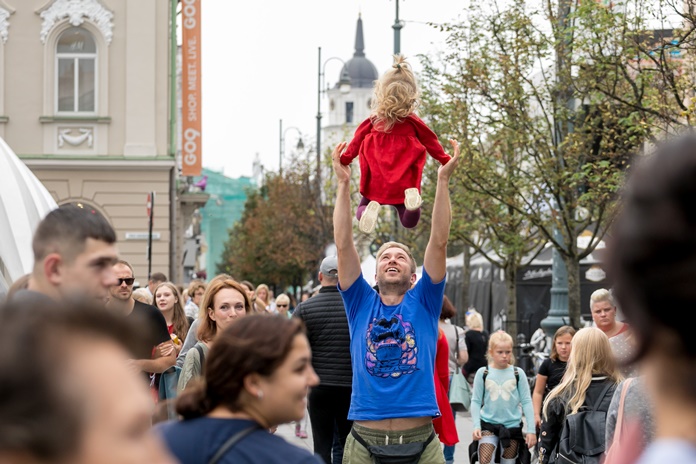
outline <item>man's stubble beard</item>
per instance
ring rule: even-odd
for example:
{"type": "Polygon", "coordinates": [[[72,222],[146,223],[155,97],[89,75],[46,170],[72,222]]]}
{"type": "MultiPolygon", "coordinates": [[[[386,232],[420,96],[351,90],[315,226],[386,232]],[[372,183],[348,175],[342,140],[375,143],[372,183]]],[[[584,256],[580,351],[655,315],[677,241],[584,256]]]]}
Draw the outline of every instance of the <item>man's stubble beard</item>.
{"type": "Polygon", "coordinates": [[[402,280],[395,282],[387,282],[385,278],[378,278],[377,283],[380,293],[398,294],[401,295],[405,294],[411,287],[410,276],[402,280]]]}

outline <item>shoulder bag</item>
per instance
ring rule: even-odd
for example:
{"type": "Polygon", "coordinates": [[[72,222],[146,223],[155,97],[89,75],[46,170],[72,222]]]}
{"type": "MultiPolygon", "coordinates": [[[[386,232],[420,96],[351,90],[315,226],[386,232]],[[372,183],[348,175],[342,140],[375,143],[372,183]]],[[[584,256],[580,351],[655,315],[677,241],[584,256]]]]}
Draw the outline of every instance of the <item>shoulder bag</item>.
{"type": "Polygon", "coordinates": [[[613,438],[611,446],[606,453],[605,462],[609,464],[621,462],[620,459],[622,451],[621,439],[624,410],[624,401],[630,384],[633,379],[629,377],[624,383],[623,388],[621,392],[613,438]]]}
{"type": "MultiPolygon", "coordinates": [[[[449,392],[449,401],[454,411],[463,412],[470,410],[471,400],[471,388],[467,380],[460,370],[458,362],[456,362],[456,367],[451,382],[449,392]]],[[[458,359],[459,345],[459,334],[458,327],[454,326],[456,337],[455,353],[458,359]]]]}

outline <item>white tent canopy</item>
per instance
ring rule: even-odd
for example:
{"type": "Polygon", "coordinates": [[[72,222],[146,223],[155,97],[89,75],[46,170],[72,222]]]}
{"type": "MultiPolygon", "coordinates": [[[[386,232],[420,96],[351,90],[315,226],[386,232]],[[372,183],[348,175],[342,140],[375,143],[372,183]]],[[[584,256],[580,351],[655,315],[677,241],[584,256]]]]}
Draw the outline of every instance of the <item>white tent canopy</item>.
{"type": "Polygon", "coordinates": [[[24,163],[17,156],[4,140],[0,138],[0,215],[0,280],[4,280],[10,283],[25,274],[30,272],[33,264],[33,257],[31,244],[34,231],[38,224],[48,212],[58,206],[48,191],[24,163]]]}

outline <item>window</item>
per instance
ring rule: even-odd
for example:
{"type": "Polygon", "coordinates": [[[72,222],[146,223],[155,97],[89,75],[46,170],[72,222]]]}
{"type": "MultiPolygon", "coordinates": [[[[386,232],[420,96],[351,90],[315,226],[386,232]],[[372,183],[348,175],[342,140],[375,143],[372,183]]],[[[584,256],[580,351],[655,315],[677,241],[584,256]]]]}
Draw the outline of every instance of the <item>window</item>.
{"type": "Polygon", "coordinates": [[[345,105],[346,111],[346,123],[352,123],[353,121],[354,116],[353,109],[354,105],[353,102],[346,102],[346,107],[345,105]]]}
{"type": "Polygon", "coordinates": [[[62,33],[57,42],[56,58],[57,62],[56,68],[57,72],[57,103],[56,107],[58,113],[96,113],[96,70],[97,48],[93,37],[86,29],[79,27],[71,27],[62,33]]]}

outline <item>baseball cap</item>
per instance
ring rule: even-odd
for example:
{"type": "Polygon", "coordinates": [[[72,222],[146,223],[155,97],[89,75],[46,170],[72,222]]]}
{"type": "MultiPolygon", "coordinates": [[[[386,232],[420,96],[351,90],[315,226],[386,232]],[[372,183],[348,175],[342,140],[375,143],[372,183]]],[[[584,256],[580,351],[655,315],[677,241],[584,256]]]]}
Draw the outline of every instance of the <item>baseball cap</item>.
{"type": "Polygon", "coordinates": [[[334,277],[338,275],[338,265],[336,256],[330,256],[323,259],[320,266],[320,271],[323,275],[332,276],[334,277]]]}

